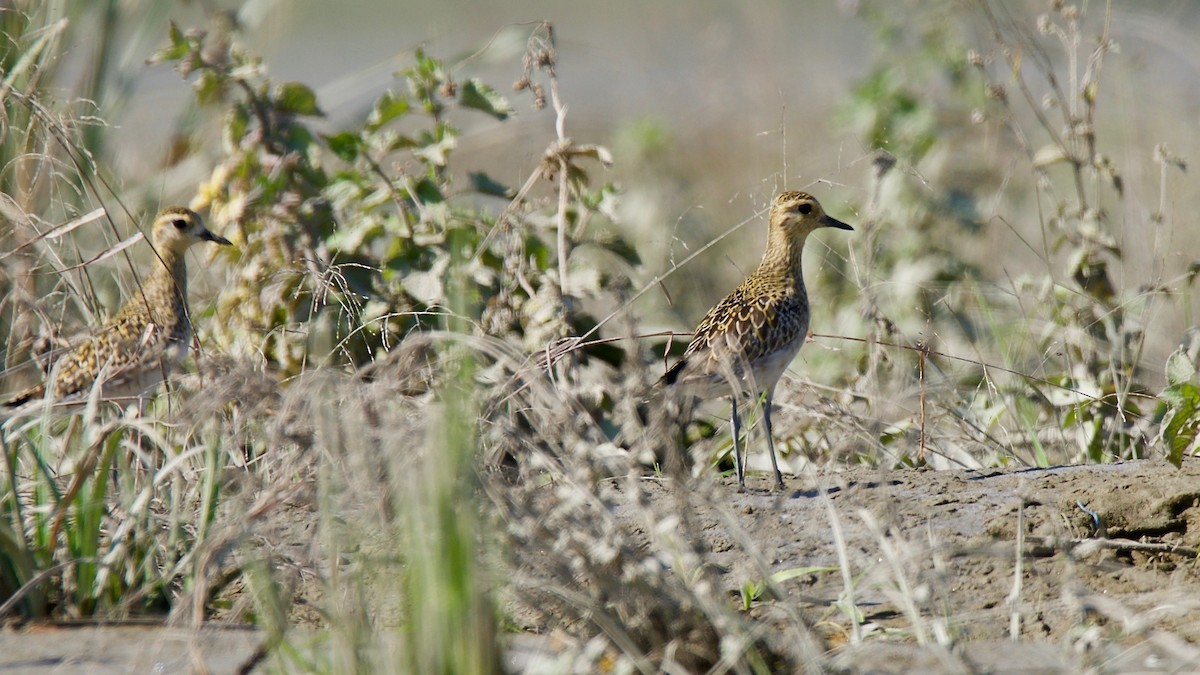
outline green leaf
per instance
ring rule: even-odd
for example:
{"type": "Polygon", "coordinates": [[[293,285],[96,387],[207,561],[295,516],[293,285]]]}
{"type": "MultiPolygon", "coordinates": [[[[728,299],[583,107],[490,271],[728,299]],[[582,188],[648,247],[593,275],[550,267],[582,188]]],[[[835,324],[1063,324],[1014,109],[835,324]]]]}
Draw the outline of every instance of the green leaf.
{"type": "Polygon", "coordinates": [[[315,116],[325,116],[318,106],[315,93],[306,85],[296,82],[286,82],[279,86],[275,97],[277,110],[298,115],[315,116]]]}
{"type": "MultiPolygon", "coordinates": [[[[245,107],[238,105],[230,108],[226,116],[224,128],[224,138],[227,148],[237,148],[248,131],[249,125],[249,114],[245,107]]],[[[233,150],[226,150],[232,154],[233,150]]]]}
{"type": "Polygon", "coordinates": [[[440,203],[446,200],[437,184],[428,179],[423,179],[416,184],[415,196],[421,201],[428,204],[433,203],[440,203]]]}
{"type": "Polygon", "coordinates": [[[1169,385],[1177,385],[1190,381],[1195,374],[1195,367],[1192,361],[1183,349],[1179,347],[1168,359],[1166,369],[1167,381],[1169,385]]]}
{"type": "Polygon", "coordinates": [[[1194,443],[1197,433],[1197,422],[1195,418],[1197,410],[1196,400],[1192,398],[1186,398],[1180,406],[1173,409],[1167,422],[1163,429],[1162,436],[1167,445],[1168,452],[1167,459],[1178,469],[1181,465],[1184,451],[1194,443]]]}
{"type": "Polygon", "coordinates": [[[511,199],[516,195],[515,190],[494,180],[489,176],[482,172],[469,172],[468,176],[474,189],[483,194],[511,199]]]}
{"type": "Polygon", "coordinates": [[[595,243],[623,260],[631,264],[639,264],[641,260],[637,250],[633,245],[620,236],[615,236],[609,240],[600,240],[595,243]]]}
{"type": "Polygon", "coordinates": [[[419,143],[410,137],[401,134],[392,128],[382,128],[374,131],[366,131],[363,135],[363,143],[364,149],[368,149],[381,155],[390,153],[401,148],[408,148],[419,147],[419,143]]]}
{"type": "Polygon", "coordinates": [[[440,62],[426,54],[423,48],[418,48],[414,54],[416,62],[415,70],[417,74],[426,76],[432,79],[440,80],[444,78],[440,62]]]}
{"type": "MultiPolygon", "coordinates": [[[[284,133],[279,134],[282,138],[289,149],[300,151],[311,152],[313,149],[315,140],[312,132],[307,126],[301,125],[291,125],[283,128],[284,133]]],[[[314,162],[314,158],[310,155],[309,160],[310,165],[314,162]]]]}
{"type": "Polygon", "coordinates": [[[361,139],[355,132],[347,131],[331,135],[325,137],[326,142],[332,151],[341,159],[348,162],[354,161],[358,156],[361,146],[361,139]]]}
{"type": "Polygon", "coordinates": [[[1163,390],[1158,397],[1161,404],[1171,408],[1176,408],[1185,402],[1185,396],[1183,389],[1186,385],[1172,385],[1163,390]]]}
{"type": "Polygon", "coordinates": [[[178,60],[185,56],[191,48],[191,45],[184,34],[173,21],[169,21],[168,30],[168,34],[171,45],[153,53],[147,60],[147,64],[153,64],[178,60]]]}
{"type": "Polygon", "coordinates": [[[342,227],[325,239],[325,243],[333,250],[344,253],[355,253],[360,251],[365,247],[365,243],[382,234],[382,228],[377,222],[367,221],[352,223],[342,227]]]}
{"type": "Polygon", "coordinates": [[[446,166],[449,154],[457,145],[456,136],[449,134],[445,135],[441,140],[433,140],[430,134],[423,132],[421,136],[422,147],[414,151],[414,155],[430,164],[441,167],[446,166]]]}
{"type": "Polygon", "coordinates": [[[740,594],[742,601],[742,607],[743,611],[748,611],[751,609],[753,602],[760,598],[764,588],[764,585],[751,581],[745,581],[740,590],[740,594]]]}
{"type": "Polygon", "coordinates": [[[172,45],[177,46],[182,45],[186,46],[187,42],[186,38],[184,34],[173,20],[168,20],[168,35],[172,45]]]}
{"type": "Polygon", "coordinates": [[[879,438],[880,443],[886,446],[890,445],[898,440],[903,440],[907,432],[913,425],[912,420],[903,420],[895,424],[890,425],[881,432],[879,438]]]}
{"type": "Polygon", "coordinates": [[[513,110],[510,104],[492,88],[477,79],[473,78],[463,84],[460,89],[459,102],[461,106],[481,111],[492,116],[501,121],[506,120],[513,110]]]}
{"type": "Polygon", "coordinates": [[[401,283],[406,293],[419,302],[428,307],[445,303],[447,299],[445,285],[445,276],[450,263],[450,256],[442,253],[427,271],[410,271],[403,279],[401,283]]]}
{"type": "Polygon", "coordinates": [[[197,102],[202,105],[218,102],[221,98],[223,90],[221,78],[212,70],[202,70],[193,85],[194,90],[196,94],[197,102]]]}
{"type": "Polygon", "coordinates": [[[366,125],[369,130],[377,130],[391,121],[407,114],[411,110],[411,105],[407,97],[388,90],[376,102],[372,111],[368,117],[366,125]]]}

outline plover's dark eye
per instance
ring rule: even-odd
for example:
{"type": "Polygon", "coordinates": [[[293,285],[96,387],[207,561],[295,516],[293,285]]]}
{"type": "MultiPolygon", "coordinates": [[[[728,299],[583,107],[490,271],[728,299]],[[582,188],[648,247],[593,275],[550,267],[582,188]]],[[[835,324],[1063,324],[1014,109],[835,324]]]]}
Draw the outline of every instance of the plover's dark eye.
{"type": "Polygon", "coordinates": [[[184,230],[189,225],[186,221],[182,219],[175,219],[172,223],[176,229],[180,230],[184,230]]]}
{"type": "Polygon", "coordinates": [[[803,203],[799,205],[797,210],[803,215],[807,215],[811,213],[813,208],[811,204],[807,203],[803,203]]]}

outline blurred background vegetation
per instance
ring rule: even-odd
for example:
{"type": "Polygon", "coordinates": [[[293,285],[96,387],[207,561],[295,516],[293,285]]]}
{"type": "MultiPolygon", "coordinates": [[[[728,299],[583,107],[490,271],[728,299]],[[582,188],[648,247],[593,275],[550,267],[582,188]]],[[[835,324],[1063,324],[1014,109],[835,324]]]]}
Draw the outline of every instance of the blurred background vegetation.
{"type": "MultiPolygon", "coordinates": [[[[131,265],[145,258],[117,246],[158,206],[189,202],[237,246],[193,265],[192,307],[201,345],[193,373],[155,403],[164,418],[90,409],[78,417],[6,420],[0,603],[25,615],[159,612],[283,622],[288,588],[254,553],[230,562],[228,548],[256,532],[258,515],[305,495],[321,506],[323,553],[364,545],[372,527],[396,533],[396,546],[349,574],[327,574],[335,614],[360,627],[418,612],[437,615],[444,645],[491,640],[496,580],[474,566],[485,523],[504,520],[502,553],[564,547],[563,589],[584,576],[601,585],[615,559],[639,571],[587,599],[561,594],[548,607],[657,626],[655,636],[751,634],[698,584],[661,585],[672,575],[615,535],[604,513],[617,496],[598,493],[572,513],[538,499],[536,475],[571,487],[661,463],[675,439],[634,408],[672,348],[662,331],[685,331],[756,263],[765,239],[760,213],[779,189],[807,189],[857,233],[810,243],[807,266],[815,336],[777,398],[788,465],[1041,465],[1192,453],[1197,413],[1194,273],[1200,268],[1200,231],[1189,225],[1200,195],[1189,188],[1188,158],[1197,156],[1199,7],[1175,2],[1093,4],[956,2],[690,3],[685,6],[342,2],[248,0],[244,3],[114,1],[0,4],[4,26],[0,314],[7,382],[37,377],[37,361],[110,313],[132,291],[131,265]],[[406,587],[356,607],[344,598],[373,588],[395,560],[408,562],[406,587]],[[476,460],[523,476],[509,493],[473,473],[476,460]],[[554,539],[566,535],[611,542],[607,556],[554,539]],[[443,523],[450,542],[425,540],[427,522],[443,523]],[[646,609],[635,590],[662,592],[665,605],[646,609]]],[[[486,670],[492,653],[423,653],[431,641],[411,628],[396,638],[413,669],[486,670]]],[[[696,474],[727,465],[728,438],[708,426],[683,432],[696,474]]],[[[309,668],[339,670],[373,661],[365,632],[329,637],[347,649],[309,668]]],[[[609,635],[622,653],[639,665],[656,646],[609,635]]],[[[792,657],[762,649],[757,665],[792,657]]],[[[695,664],[722,658],[700,648],[695,664]]]]}

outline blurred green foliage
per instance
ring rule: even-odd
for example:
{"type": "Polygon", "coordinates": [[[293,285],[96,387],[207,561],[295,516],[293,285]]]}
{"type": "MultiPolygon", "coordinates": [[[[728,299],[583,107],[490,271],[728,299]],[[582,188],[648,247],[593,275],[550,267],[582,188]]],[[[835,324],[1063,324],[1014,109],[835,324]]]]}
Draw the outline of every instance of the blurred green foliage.
{"type": "Polygon", "coordinates": [[[598,278],[561,287],[571,276],[556,255],[558,248],[585,243],[600,246],[626,260],[635,260],[633,248],[614,236],[579,238],[576,233],[598,210],[611,187],[589,188],[586,160],[607,155],[589,146],[552,147],[528,186],[544,180],[553,186],[559,160],[564,159],[570,176],[562,223],[573,231],[563,238],[526,196],[481,172],[449,168],[461,134],[455,120],[467,114],[482,114],[501,124],[515,111],[493,88],[473,77],[460,82],[443,63],[420,50],[400,76],[404,88],[383,91],[361,125],[324,135],[313,132],[306,120],[322,114],[314,93],[301,83],[272,84],[259,60],[221,39],[171,27],[171,44],[154,58],[174,62],[182,75],[192,78],[198,102],[223,116],[222,152],[208,183],[201,188],[201,205],[210,207],[219,229],[235,239],[236,281],[219,295],[216,316],[207,329],[221,349],[239,357],[259,358],[288,376],[300,372],[311,362],[363,365],[394,346],[412,330],[442,326],[449,312],[446,294],[452,260],[459,260],[452,272],[469,281],[469,318],[482,333],[519,338],[532,350],[589,323],[577,301],[600,290],[598,278]],[[500,212],[488,205],[506,203],[500,212]]]}
{"type": "Polygon", "coordinates": [[[859,323],[869,343],[880,341],[882,348],[865,345],[845,350],[859,359],[855,369],[835,366],[851,391],[867,394],[901,391],[921,403],[919,422],[908,405],[891,413],[882,405],[879,443],[892,448],[900,435],[908,438],[892,459],[906,464],[916,435],[944,450],[959,444],[947,433],[954,428],[994,449],[984,463],[1018,460],[1039,464],[1084,461],[1102,462],[1144,456],[1153,435],[1145,404],[1152,399],[1142,358],[1146,322],[1152,299],[1167,290],[1148,284],[1126,290],[1115,281],[1109,265],[1124,255],[1111,231],[1109,213],[1125,196],[1124,181],[1094,124],[1104,103],[1098,83],[1114,45],[1102,22],[1087,23],[1085,10],[1062,2],[1039,17],[994,10],[990,4],[864,2],[858,10],[875,28],[879,49],[876,66],[855,87],[840,114],[842,125],[877,148],[861,243],[856,241],[857,285],[838,269],[824,279],[839,289],[840,325],[859,323]],[[1044,270],[999,282],[984,278],[981,266],[963,252],[979,248],[968,242],[1001,221],[983,217],[999,185],[1026,190],[1041,205],[1044,270]],[[939,358],[940,353],[975,356],[979,368],[939,358]],[[1048,429],[1057,429],[1060,440],[1049,455],[1043,442],[1048,429]],[[933,419],[952,419],[950,426],[926,425],[926,405],[931,403],[933,419]],[[996,440],[1020,429],[1019,440],[1005,447],[996,440]],[[1043,99],[1031,94],[1047,81],[1051,86],[1043,99]],[[1086,64],[1083,72],[1063,72],[1075,64],[1086,64]],[[978,146],[980,137],[989,139],[985,155],[978,146]],[[988,363],[1008,372],[988,372],[988,363]]]}

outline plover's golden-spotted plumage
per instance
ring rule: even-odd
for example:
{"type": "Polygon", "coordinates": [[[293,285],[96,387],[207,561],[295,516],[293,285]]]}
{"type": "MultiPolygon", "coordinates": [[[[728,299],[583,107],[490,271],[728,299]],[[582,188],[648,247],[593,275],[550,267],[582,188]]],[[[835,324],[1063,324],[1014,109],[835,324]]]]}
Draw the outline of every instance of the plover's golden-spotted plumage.
{"type": "Polygon", "coordinates": [[[200,216],[187,208],[173,207],[160,211],[151,227],[150,240],[155,253],[148,273],[134,294],[106,325],[56,360],[46,381],[11,397],[5,404],[13,407],[38,398],[64,400],[87,395],[99,379],[104,396],[137,396],[161,382],[186,355],[191,341],[192,329],[187,302],[186,250],[195,243],[208,241],[227,246],[230,242],[206,229],[200,216]]]}
{"type": "Polygon", "coordinates": [[[758,267],[742,284],[708,312],[697,328],[683,356],[660,380],[660,385],[682,387],[698,397],[705,398],[732,393],[732,429],[739,490],[745,489],[744,467],[740,443],[739,401],[765,393],[763,418],[777,489],[784,486],[774,450],[770,412],[774,390],[781,376],[806,340],[809,324],[809,304],[802,274],[801,258],[805,241],[810,233],[824,226],[852,231],[850,226],[827,215],[815,198],[804,192],[789,191],[777,195],[770,208],[766,251],[758,267]]]}

